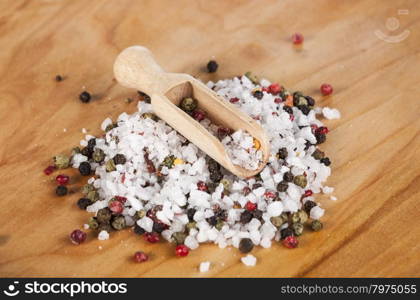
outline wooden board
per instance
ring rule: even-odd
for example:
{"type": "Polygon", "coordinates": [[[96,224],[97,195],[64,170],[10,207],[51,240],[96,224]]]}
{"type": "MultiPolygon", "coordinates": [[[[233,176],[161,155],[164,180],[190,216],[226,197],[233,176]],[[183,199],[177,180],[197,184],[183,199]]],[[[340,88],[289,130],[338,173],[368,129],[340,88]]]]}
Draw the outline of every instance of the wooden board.
{"type": "MultiPolygon", "coordinates": [[[[0,276],[15,276],[326,276],[420,276],[420,152],[420,84],[420,6],[418,1],[309,1],[279,0],[265,1],[46,1],[2,0],[0,4],[0,153],[0,276]],[[324,231],[303,235],[298,249],[288,250],[280,245],[253,251],[259,263],[254,269],[242,265],[238,251],[205,245],[181,260],[173,256],[173,246],[165,243],[150,245],[128,231],[115,233],[109,241],[98,241],[91,233],[85,245],[75,246],[68,241],[68,234],[87,220],[88,214],[76,208],[78,193],[60,199],[54,195],[53,176],[47,177],[41,171],[48,165],[53,154],[67,151],[82,138],[81,128],[98,135],[100,122],[108,116],[115,117],[123,111],[134,112],[136,103],[126,104],[123,99],[136,93],[118,86],[113,80],[112,65],[118,52],[133,44],[145,45],[153,51],[157,59],[168,71],[187,72],[205,81],[226,78],[251,70],[293,90],[301,90],[315,97],[319,105],[337,107],[343,114],[342,120],[326,122],[331,131],[328,140],[322,147],[332,159],[333,174],[327,184],[335,187],[336,202],[320,197],[326,210],[324,231]],[[375,35],[376,29],[392,37],[409,30],[409,36],[397,43],[384,42],[375,35]],[[140,265],[132,262],[132,255],[137,249],[152,253],[151,261],[140,265]],[[306,43],[300,52],[290,43],[290,35],[297,31],[304,33],[306,43]],[[219,72],[211,75],[202,72],[203,65],[214,56],[220,64],[219,72]],[[319,87],[325,81],[335,87],[334,96],[321,98],[319,87]],[[77,97],[85,88],[96,96],[90,104],[82,104],[77,97]],[[197,269],[199,263],[207,260],[213,262],[210,272],[202,275],[197,269]],[[395,32],[386,28],[386,20],[395,16],[401,25],[395,32]],[[56,74],[64,74],[65,80],[58,83],[53,80],[56,74]]],[[[74,190],[82,184],[80,176],[75,176],[74,190]]]]}

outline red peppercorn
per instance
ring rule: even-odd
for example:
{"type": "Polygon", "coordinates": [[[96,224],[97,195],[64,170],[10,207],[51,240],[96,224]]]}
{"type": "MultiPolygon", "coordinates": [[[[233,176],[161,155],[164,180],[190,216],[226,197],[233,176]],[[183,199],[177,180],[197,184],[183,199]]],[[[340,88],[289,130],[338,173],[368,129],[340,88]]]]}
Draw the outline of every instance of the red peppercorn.
{"type": "Polygon", "coordinates": [[[197,184],[197,188],[201,191],[205,191],[204,192],[208,191],[208,186],[203,181],[199,181],[197,184]]]}
{"type": "Polygon", "coordinates": [[[329,131],[330,130],[326,127],[323,126],[318,128],[317,127],[316,132],[318,134],[327,134],[329,131]]]}
{"type": "Polygon", "coordinates": [[[275,98],[274,101],[277,105],[278,104],[282,102],[282,99],[280,98],[275,98]]]}
{"type": "Polygon", "coordinates": [[[275,83],[271,84],[268,88],[268,92],[274,95],[279,94],[281,90],[281,86],[278,83],[275,83]]]}
{"type": "Polygon", "coordinates": [[[193,118],[198,121],[202,121],[206,116],[204,112],[199,110],[197,110],[193,112],[193,118]]]}
{"type": "Polygon", "coordinates": [[[124,208],[122,203],[119,201],[111,201],[109,204],[109,208],[112,212],[112,213],[116,214],[120,214],[122,213],[124,208]]]}
{"type": "Polygon", "coordinates": [[[123,204],[127,201],[127,198],[122,196],[115,196],[115,198],[114,196],[115,200],[123,204]]]}
{"type": "Polygon", "coordinates": [[[149,242],[150,243],[156,243],[160,241],[160,239],[159,235],[155,232],[151,232],[149,233],[145,233],[144,236],[145,240],[149,242]]]}
{"type": "Polygon", "coordinates": [[[236,103],[239,102],[240,99],[236,97],[234,97],[230,99],[231,104],[232,103],[236,103]]]}
{"type": "Polygon", "coordinates": [[[293,44],[298,45],[302,44],[304,40],[304,39],[303,35],[300,33],[296,33],[292,35],[292,40],[293,44]]]}
{"type": "Polygon", "coordinates": [[[135,262],[140,263],[147,261],[149,258],[147,254],[141,251],[139,251],[134,254],[134,258],[135,262]]]}
{"type": "Polygon", "coordinates": [[[267,87],[262,87],[261,90],[263,92],[268,92],[269,90],[269,88],[267,87]]]}
{"type": "Polygon", "coordinates": [[[321,93],[325,96],[332,94],[333,91],[333,87],[329,84],[325,83],[321,85],[320,89],[321,93]]]}
{"type": "Polygon", "coordinates": [[[189,250],[187,246],[183,245],[178,245],[175,250],[177,256],[182,257],[184,257],[188,255],[189,254],[189,250]]]}
{"type": "Polygon", "coordinates": [[[70,241],[71,239],[72,243],[77,244],[77,245],[82,243],[86,240],[87,234],[84,232],[80,230],[76,229],[70,235],[70,241]]]}
{"type": "Polygon", "coordinates": [[[288,248],[292,249],[297,247],[298,245],[298,241],[296,237],[292,235],[288,236],[283,240],[283,245],[288,248]]]}
{"type": "Polygon", "coordinates": [[[313,133],[315,133],[318,128],[318,125],[314,124],[309,125],[311,126],[312,132],[313,133]]]}
{"type": "Polygon", "coordinates": [[[245,196],[251,193],[251,189],[250,188],[246,186],[246,187],[243,188],[243,193],[245,196]]]}
{"type": "Polygon", "coordinates": [[[45,175],[49,175],[53,173],[55,169],[55,166],[52,165],[48,166],[48,167],[43,170],[45,171],[43,171],[45,175]]]}
{"type": "Polygon", "coordinates": [[[249,211],[253,211],[257,208],[257,204],[252,202],[248,201],[245,206],[245,208],[249,211]]]}
{"type": "Polygon", "coordinates": [[[275,193],[271,191],[268,191],[264,193],[264,197],[267,198],[272,199],[276,198],[276,194],[275,193]]]}
{"type": "Polygon", "coordinates": [[[68,183],[70,178],[66,175],[61,174],[56,177],[56,182],[60,185],[64,185],[68,183]]]}
{"type": "Polygon", "coordinates": [[[313,195],[313,191],[311,190],[306,190],[304,194],[304,197],[308,197],[313,195]]]}

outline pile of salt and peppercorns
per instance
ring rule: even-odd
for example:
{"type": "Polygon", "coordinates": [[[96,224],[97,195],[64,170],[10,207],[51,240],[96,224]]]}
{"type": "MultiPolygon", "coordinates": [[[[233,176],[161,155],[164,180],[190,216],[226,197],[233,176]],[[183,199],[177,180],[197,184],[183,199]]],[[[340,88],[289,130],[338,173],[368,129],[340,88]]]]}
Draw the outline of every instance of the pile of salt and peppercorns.
{"type": "MultiPolygon", "coordinates": [[[[164,208],[161,204],[151,204],[151,200],[136,199],[142,203],[143,208],[138,210],[133,209],[132,195],[127,196],[115,195],[107,200],[102,186],[98,186],[95,182],[101,175],[116,172],[132,161],[132,156],[126,157],[125,153],[117,153],[110,158],[107,146],[111,142],[118,145],[119,136],[110,134],[114,129],[118,129],[125,120],[116,122],[109,122],[104,129],[105,133],[102,138],[91,137],[83,148],[75,147],[70,156],[56,155],[53,159],[54,165],[46,168],[43,173],[50,175],[55,169],[64,169],[70,166],[77,167],[81,175],[89,176],[98,169],[102,169],[81,189],[84,196],[77,201],[78,208],[96,213],[88,222],[88,227],[101,233],[132,227],[135,234],[144,236],[145,240],[151,243],[159,242],[161,236],[176,244],[175,252],[178,257],[187,256],[190,250],[196,248],[201,241],[199,237],[201,222],[207,222],[205,227],[220,233],[252,224],[269,225],[277,231],[269,240],[265,240],[263,247],[269,247],[272,239],[281,241],[286,248],[294,248],[298,246],[298,237],[302,234],[308,221],[312,218],[309,228],[316,232],[324,227],[318,217],[324,212],[314,200],[313,194],[321,191],[322,187],[317,186],[318,192],[307,188],[312,180],[305,171],[298,175],[292,162],[289,166],[288,158],[294,159],[298,157],[286,147],[279,147],[277,140],[265,171],[250,179],[240,180],[227,172],[218,163],[197,150],[196,155],[205,157],[207,182],[201,179],[196,182],[194,190],[186,194],[187,203],[179,208],[176,214],[186,215],[182,230],[171,231],[173,223],[161,219],[160,214],[164,208]],[[220,203],[212,205],[204,210],[200,207],[194,207],[190,198],[197,191],[208,194],[210,199],[217,193],[220,193],[220,203]],[[287,211],[287,206],[284,202],[279,213],[279,204],[291,188],[301,194],[295,209],[287,211]],[[235,201],[229,206],[222,204],[224,199],[235,196],[240,193],[241,201],[235,201]],[[140,221],[146,219],[152,221],[150,230],[146,230],[146,225],[140,221]],[[232,210],[237,214],[237,219],[232,222],[232,210]],[[194,242],[187,241],[195,231],[194,242]],[[275,189],[267,188],[271,183],[275,183],[275,189]],[[97,146],[98,139],[102,140],[101,147],[97,146]],[[209,217],[198,218],[198,213],[209,217]],[[100,203],[97,209],[88,209],[100,203]],[[242,202],[248,195],[251,200],[242,202]],[[275,170],[282,170],[280,175],[275,170]],[[272,176],[270,183],[267,176],[272,176]]],[[[241,84],[244,91],[248,90],[253,99],[257,102],[272,96],[275,109],[272,113],[273,117],[286,114],[300,138],[305,135],[298,131],[308,127],[315,139],[311,141],[307,140],[302,151],[307,151],[306,157],[310,157],[319,164],[327,167],[332,163],[317,146],[325,141],[329,128],[320,125],[318,120],[312,124],[298,125],[295,119],[304,116],[313,115],[315,100],[311,97],[298,92],[291,93],[278,84],[259,80],[249,71],[244,76],[214,83],[210,82],[208,86],[232,103],[237,105],[263,125],[273,120],[264,120],[264,116],[250,114],[248,99],[243,99],[240,94],[232,96],[233,91],[241,84]]],[[[171,171],[182,165],[194,164],[172,154],[165,156],[159,163],[156,156],[145,148],[142,157],[146,172],[154,179],[142,185],[143,189],[153,185],[164,186],[166,178],[171,176],[171,171]]],[[[250,253],[255,245],[256,236],[243,234],[242,238],[223,242],[223,246],[234,245],[243,253],[250,253]]],[[[197,108],[195,99],[185,98],[179,106],[199,122],[205,119],[205,113],[197,108]]],[[[60,173],[56,178],[57,185],[56,193],[59,197],[66,195],[69,176],[60,173]]],[[[70,235],[71,241],[76,244],[84,242],[87,234],[81,230],[76,229],[70,235]]],[[[141,119],[157,123],[162,122],[152,111],[138,113],[141,119]]],[[[133,257],[136,262],[148,261],[148,254],[138,250],[133,257]]],[[[215,134],[221,139],[233,133],[230,129],[219,127],[215,134]]],[[[323,84],[320,91],[324,96],[333,92],[331,85],[323,84]]],[[[139,91],[140,102],[147,106],[151,99],[145,94],[139,91]]],[[[87,103],[92,98],[86,90],[79,97],[82,102],[87,103]]],[[[215,61],[210,61],[207,66],[209,72],[215,72],[218,66],[215,61]]],[[[124,183],[127,171],[118,179],[124,183]]],[[[182,146],[189,145],[188,141],[182,139],[182,146]]],[[[61,81],[62,77],[58,75],[56,80],[61,81]]],[[[294,206],[288,202],[289,208],[294,206]]]]}

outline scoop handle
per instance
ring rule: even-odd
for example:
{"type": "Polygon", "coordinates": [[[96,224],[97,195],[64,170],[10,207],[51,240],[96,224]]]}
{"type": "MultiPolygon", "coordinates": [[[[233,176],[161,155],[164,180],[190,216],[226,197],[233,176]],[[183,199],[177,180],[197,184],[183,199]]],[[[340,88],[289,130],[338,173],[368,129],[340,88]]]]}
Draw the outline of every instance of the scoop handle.
{"type": "Polygon", "coordinates": [[[161,67],[156,62],[151,52],[147,48],[140,46],[132,46],[123,50],[118,56],[114,64],[114,73],[115,77],[120,84],[128,88],[134,88],[148,94],[161,93],[167,85],[165,84],[168,80],[167,75],[161,67]]]}

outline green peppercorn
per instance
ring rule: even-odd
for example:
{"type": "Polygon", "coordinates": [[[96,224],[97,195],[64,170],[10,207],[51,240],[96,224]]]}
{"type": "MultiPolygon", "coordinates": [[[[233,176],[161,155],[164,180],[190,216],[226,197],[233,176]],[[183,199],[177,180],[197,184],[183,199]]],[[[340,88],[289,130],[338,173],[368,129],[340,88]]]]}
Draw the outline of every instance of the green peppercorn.
{"type": "Polygon", "coordinates": [[[91,203],[98,201],[99,199],[99,193],[95,190],[88,192],[87,196],[86,194],[86,198],[87,198],[91,201],[93,202],[91,203]]]}
{"type": "Polygon", "coordinates": [[[315,220],[311,223],[311,227],[313,231],[320,231],[323,227],[322,221],[321,223],[319,220],[315,220]]]}
{"type": "Polygon", "coordinates": [[[122,154],[116,154],[113,158],[114,164],[117,165],[121,164],[122,165],[126,163],[126,157],[122,154]]]}
{"type": "Polygon", "coordinates": [[[107,172],[111,172],[116,170],[116,167],[114,162],[113,159],[109,159],[105,164],[105,168],[107,172]]]}
{"type": "Polygon", "coordinates": [[[303,188],[307,185],[307,180],[305,176],[303,175],[298,175],[296,176],[295,176],[293,180],[294,184],[295,184],[300,187],[303,188]]]}
{"type": "Polygon", "coordinates": [[[280,192],[286,192],[288,188],[288,183],[285,181],[281,181],[283,182],[278,183],[277,187],[277,191],[280,192]]]}
{"type": "Polygon", "coordinates": [[[173,232],[171,239],[172,237],[172,241],[178,245],[184,244],[184,242],[186,238],[186,234],[182,232],[175,232],[174,234],[173,232]]]}
{"type": "Polygon", "coordinates": [[[96,217],[91,217],[93,218],[90,218],[88,223],[89,227],[89,228],[94,230],[98,229],[99,225],[98,221],[97,221],[96,217]]]}
{"type": "Polygon", "coordinates": [[[70,159],[68,156],[64,155],[57,155],[53,157],[54,164],[57,168],[62,169],[68,168],[69,167],[70,159]]]}
{"type": "Polygon", "coordinates": [[[196,100],[192,98],[188,97],[183,99],[182,100],[180,104],[180,108],[186,112],[192,112],[196,109],[198,105],[197,104],[197,100],[196,100]]]}
{"type": "Polygon", "coordinates": [[[119,124],[114,123],[110,123],[112,124],[107,125],[105,129],[105,132],[107,132],[119,126],[117,125],[119,124]]]}
{"type": "Polygon", "coordinates": [[[81,151],[82,150],[78,147],[74,147],[71,152],[71,156],[73,156],[80,153],[81,151]]]}
{"type": "Polygon", "coordinates": [[[247,253],[251,252],[254,246],[254,245],[251,239],[247,238],[242,238],[239,244],[239,251],[242,253],[247,253]]]}
{"type": "Polygon", "coordinates": [[[146,217],[146,211],[142,209],[142,210],[137,211],[135,215],[136,218],[140,219],[144,217],[145,215],[146,217]]]}
{"type": "Polygon", "coordinates": [[[283,212],[280,216],[282,219],[283,220],[283,224],[287,222],[288,222],[289,218],[289,214],[285,212],[283,212]]]}
{"type": "Polygon", "coordinates": [[[219,231],[223,228],[224,224],[224,222],[220,220],[218,220],[215,226],[215,228],[219,231]]]}
{"type": "Polygon", "coordinates": [[[144,113],[140,116],[144,119],[149,119],[147,118],[154,120],[154,121],[158,121],[159,119],[154,113],[146,112],[148,113],[144,113]]]}
{"type": "Polygon", "coordinates": [[[186,227],[188,231],[192,229],[196,228],[196,222],[194,221],[190,221],[192,222],[188,222],[186,225],[186,227]]]}
{"type": "Polygon", "coordinates": [[[224,187],[224,190],[227,191],[229,191],[231,186],[231,182],[227,179],[222,179],[221,181],[220,179],[220,184],[221,182],[224,187]]]}
{"type": "Polygon", "coordinates": [[[293,104],[294,106],[298,106],[299,98],[302,97],[303,97],[303,93],[299,91],[295,91],[292,96],[293,96],[293,104]]]}
{"type": "Polygon", "coordinates": [[[292,224],[292,229],[294,233],[294,235],[299,236],[303,233],[304,228],[303,224],[299,223],[296,223],[292,224]]]}
{"type": "Polygon", "coordinates": [[[292,229],[288,227],[283,229],[280,232],[281,240],[283,240],[287,237],[289,236],[293,236],[294,234],[294,233],[293,229],[292,229]]]}
{"type": "Polygon", "coordinates": [[[271,217],[270,220],[273,225],[278,228],[282,225],[283,225],[284,222],[282,217],[280,216],[276,216],[278,217],[271,217]]]}
{"type": "Polygon", "coordinates": [[[83,186],[81,191],[82,191],[83,194],[86,195],[90,192],[95,190],[94,186],[92,185],[94,184],[87,184],[83,186]]]}
{"type": "Polygon", "coordinates": [[[259,78],[251,72],[249,71],[244,74],[252,83],[257,84],[259,83],[259,78]]]}
{"type": "Polygon", "coordinates": [[[323,157],[324,159],[325,153],[318,149],[316,149],[312,154],[313,157],[317,160],[321,160],[323,157]]]}
{"type": "Polygon", "coordinates": [[[294,105],[297,106],[307,106],[308,104],[308,102],[306,98],[302,96],[301,96],[298,98],[297,99],[296,103],[297,103],[296,105],[294,100],[294,105]]]}
{"type": "Polygon", "coordinates": [[[173,167],[175,159],[176,159],[175,156],[171,155],[170,155],[166,157],[165,158],[162,163],[162,165],[163,165],[169,168],[170,170],[173,167]]]}
{"type": "Polygon", "coordinates": [[[123,230],[121,229],[125,228],[126,224],[124,216],[119,215],[121,216],[116,216],[112,218],[111,225],[115,230],[123,230]]]}
{"type": "Polygon", "coordinates": [[[112,228],[110,224],[108,223],[99,223],[99,225],[97,229],[99,231],[107,231],[108,233],[112,231],[112,228]]]}
{"type": "Polygon", "coordinates": [[[97,221],[101,224],[108,223],[110,222],[112,215],[112,213],[109,208],[106,207],[106,208],[99,209],[96,216],[97,221]]]}
{"type": "Polygon", "coordinates": [[[306,212],[302,210],[298,210],[298,211],[292,214],[291,219],[292,223],[304,223],[308,220],[308,216],[306,212]]]}
{"type": "Polygon", "coordinates": [[[98,148],[96,148],[92,155],[93,160],[97,163],[100,163],[104,161],[105,155],[104,151],[102,149],[98,148]]]}

